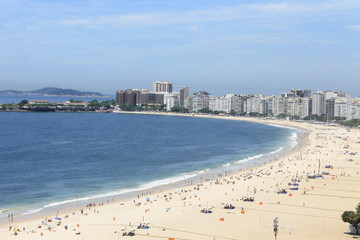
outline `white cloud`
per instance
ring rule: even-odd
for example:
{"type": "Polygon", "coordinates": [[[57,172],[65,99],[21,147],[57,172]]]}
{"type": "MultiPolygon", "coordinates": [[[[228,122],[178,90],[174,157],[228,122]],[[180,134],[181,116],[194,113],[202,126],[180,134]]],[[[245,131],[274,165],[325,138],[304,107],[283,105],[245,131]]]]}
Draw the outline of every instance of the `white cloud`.
{"type": "Polygon", "coordinates": [[[197,24],[194,24],[190,26],[191,33],[192,32],[198,34],[202,34],[203,32],[202,28],[197,24]]]}
{"type": "Polygon", "coordinates": [[[294,4],[281,3],[279,4],[271,3],[269,4],[253,4],[248,7],[251,9],[257,11],[265,12],[269,13],[271,12],[286,13],[303,12],[310,11],[314,9],[314,5],[294,4]]]}
{"type": "Polygon", "coordinates": [[[88,20],[82,19],[75,19],[73,20],[63,20],[60,22],[64,25],[74,26],[77,25],[88,25],[92,23],[88,20]]]}
{"type": "Polygon", "coordinates": [[[39,26],[33,25],[30,26],[29,27],[28,25],[27,30],[32,31],[39,29],[39,26]]]}
{"type": "Polygon", "coordinates": [[[282,14],[290,14],[288,15],[300,14],[319,13],[331,11],[337,11],[352,10],[360,8],[360,1],[356,0],[334,0],[332,1],[325,1],[321,3],[304,3],[300,4],[296,3],[277,3],[255,4],[242,4],[233,6],[219,7],[211,9],[205,9],[192,11],[174,12],[152,12],[136,14],[128,13],[129,14],[109,15],[104,15],[96,17],[92,17],[75,19],[70,19],[62,20],[61,23],[65,25],[75,26],[88,25],[98,26],[99,25],[110,25],[119,27],[133,25],[162,25],[196,23],[219,21],[225,21],[246,18],[258,18],[278,16],[282,14]]]}
{"type": "Polygon", "coordinates": [[[336,41],[332,40],[323,39],[320,39],[313,41],[318,44],[327,45],[328,45],[336,44],[336,41]]]}
{"type": "Polygon", "coordinates": [[[270,12],[283,13],[293,14],[298,13],[312,13],[330,11],[336,11],[351,10],[355,9],[360,8],[360,1],[356,0],[330,0],[326,1],[309,3],[276,3],[258,4],[254,4],[250,5],[250,8],[259,11],[270,13],[270,12]]]}
{"type": "Polygon", "coordinates": [[[0,64],[14,64],[17,62],[13,60],[8,58],[0,58],[0,64]]]}
{"type": "Polygon", "coordinates": [[[6,23],[2,25],[6,28],[13,28],[18,27],[18,24],[13,22],[14,23],[6,23]]]}
{"type": "Polygon", "coordinates": [[[352,30],[359,31],[360,31],[360,25],[349,25],[351,26],[347,26],[347,28],[352,30]]]}

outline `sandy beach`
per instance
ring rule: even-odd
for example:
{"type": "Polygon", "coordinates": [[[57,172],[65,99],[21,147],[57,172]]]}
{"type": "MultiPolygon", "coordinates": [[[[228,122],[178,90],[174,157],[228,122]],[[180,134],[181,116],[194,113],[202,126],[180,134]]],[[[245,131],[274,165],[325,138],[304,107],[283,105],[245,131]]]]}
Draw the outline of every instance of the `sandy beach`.
{"type": "Polygon", "coordinates": [[[117,202],[96,202],[86,207],[62,211],[57,214],[19,221],[9,219],[8,223],[0,225],[0,239],[49,239],[53,240],[72,239],[96,240],[111,239],[144,239],[208,240],[267,239],[274,239],[273,220],[278,217],[278,240],[291,239],[295,240],[306,239],[352,239],[352,235],[346,234],[349,225],[341,220],[342,211],[353,210],[360,201],[360,129],[349,129],[339,126],[329,126],[290,121],[257,119],[236,117],[216,117],[226,119],[250,121],[287,126],[306,130],[308,132],[301,147],[266,164],[237,172],[233,172],[211,179],[203,179],[203,183],[167,190],[153,189],[135,198],[117,202]],[[307,176],[317,174],[319,170],[323,174],[322,178],[311,179],[307,176]],[[236,209],[224,209],[227,204],[232,204],[236,209]],[[243,201],[243,197],[254,198],[254,201],[243,201]],[[136,236],[123,236],[123,234],[133,232],[136,236]],[[144,229],[138,229],[139,224],[145,225],[144,229]],[[204,213],[200,210],[211,211],[211,213],[204,213]]]}

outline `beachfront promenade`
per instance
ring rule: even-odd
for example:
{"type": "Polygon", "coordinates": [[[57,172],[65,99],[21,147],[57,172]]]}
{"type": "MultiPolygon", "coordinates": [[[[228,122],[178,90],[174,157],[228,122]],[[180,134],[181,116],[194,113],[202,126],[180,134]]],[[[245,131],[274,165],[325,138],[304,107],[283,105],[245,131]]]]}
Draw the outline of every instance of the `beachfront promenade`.
{"type": "Polygon", "coordinates": [[[352,239],[351,235],[346,234],[349,225],[341,220],[342,211],[353,210],[360,201],[360,129],[349,129],[338,126],[328,126],[287,121],[224,117],[226,119],[254,121],[294,127],[308,130],[301,147],[264,165],[204,180],[201,184],[191,185],[169,190],[162,190],[161,187],[146,191],[137,198],[95,205],[61,212],[57,215],[50,215],[24,221],[2,224],[0,228],[0,239],[49,239],[53,240],[62,239],[142,239],[146,240],[165,239],[200,240],[274,239],[273,220],[278,217],[278,240],[292,239],[331,239],[335,240],[352,239]],[[324,174],[322,178],[308,178],[308,176],[320,173],[324,174]],[[253,202],[242,201],[243,197],[255,197],[253,202]],[[236,209],[224,209],[226,204],[233,204],[236,209]],[[134,232],[135,236],[123,236],[123,233],[134,232]],[[137,228],[140,223],[149,227],[137,228]],[[212,213],[201,213],[204,209],[212,213]]]}

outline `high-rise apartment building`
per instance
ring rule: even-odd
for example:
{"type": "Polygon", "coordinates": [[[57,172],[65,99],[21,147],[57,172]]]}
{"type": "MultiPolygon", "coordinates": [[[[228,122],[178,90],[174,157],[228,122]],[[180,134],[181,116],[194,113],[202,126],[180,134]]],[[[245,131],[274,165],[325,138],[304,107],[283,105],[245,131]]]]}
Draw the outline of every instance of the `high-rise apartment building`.
{"type": "Polygon", "coordinates": [[[312,105],[312,114],[322,115],[326,113],[326,92],[320,91],[319,91],[315,94],[313,94],[312,100],[313,98],[312,105]]]}
{"type": "Polygon", "coordinates": [[[189,96],[189,87],[181,87],[180,90],[180,94],[179,99],[180,97],[179,101],[180,99],[179,106],[182,107],[186,107],[186,105],[189,105],[185,103],[188,102],[189,96]]]}
{"type": "Polygon", "coordinates": [[[312,99],[310,98],[301,98],[301,109],[300,118],[302,119],[312,114],[312,99]]]}
{"type": "Polygon", "coordinates": [[[171,111],[171,108],[180,106],[179,105],[179,92],[174,92],[170,93],[164,93],[164,103],[166,106],[167,111],[171,111]]]}
{"type": "Polygon", "coordinates": [[[137,102],[137,99],[138,91],[135,91],[131,89],[126,89],[128,90],[120,90],[116,91],[116,104],[121,105],[125,104],[126,105],[136,106],[137,102]]]}
{"type": "Polygon", "coordinates": [[[200,91],[195,93],[194,93],[192,97],[190,99],[190,110],[194,112],[198,112],[200,110],[205,108],[209,108],[209,96],[210,94],[204,91],[200,91]]]}
{"type": "Polygon", "coordinates": [[[147,90],[142,90],[139,94],[139,99],[138,104],[141,105],[155,104],[156,105],[160,104],[164,104],[164,93],[158,93],[150,92],[147,90]]]}
{"type": "Polygon", "coordinates": [[[345,117],[346,119],[347,115],[348,107],[349,107],[348,100],[344,97],[339,97],[334,99],[334,117],[345,117]]]}
{"type": "Polygon", "coordinates": [[[169,82],[165,82],[157,81],[155,82],[153,82],[153,92],[158,93],[156,92],[160,92],[165,93],[165,92],[170,93],[173,91],[173,84],[169,82]]]}

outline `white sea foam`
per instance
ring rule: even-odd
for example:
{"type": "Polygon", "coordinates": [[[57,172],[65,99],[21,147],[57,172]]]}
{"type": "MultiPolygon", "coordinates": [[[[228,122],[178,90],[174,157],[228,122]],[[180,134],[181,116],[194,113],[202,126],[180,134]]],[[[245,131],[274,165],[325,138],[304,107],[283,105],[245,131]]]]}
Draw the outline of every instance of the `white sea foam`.
{"type": "Polygon", "coordinates": [[[298,143],[298,134],[295,132],[293,132],[289,138],[289,139],[291,143],[291,145],[289,146],[293,147],[297,145],[298,143]]]}
{"type": "MultiPolygon", "coordinates": [[[[103,198],[134,192],[144,190],[163,185],[165,185],[185,180],[190,178],[195,177],[199,174],[202,174],[211,170],[211,168],[207,168],[207,169],[199,171],[196,173],[176,176],[153,181],[151,182],[140,185],[138,188],[130,188],[117,191],[110,192],[102,194],[88,196],[80,198],[72,199],[50,203],[40,208],[30,210],[22,215],[34,214],[39,212],[45,209],[62,205],[71,204],[79,202],[84,202],[88,201],[92,199],[103,198]]],[[[238,160],[237,163],[242,163],[254,160],[260,158],[264,156],[264,154],[260,154],[248,157],[244,159],[238,160]]],[[[298,136],[296,132],[293,132],[289,138],[292,147],[296,145],[298,136]]],[[[269,154],[275,154],[283,150],[285,147],[281,147],[276,150],[269,154]]],[[[4,213],[8,211],[8,209],[1,209],[0,213],[4,213]]],[[[222,167],[230,166],[232,163],[226,163],[222,167]]],[[[277,127],[283,127],[282,125],[277,127]]],[[[285,128],[290,128],[289,126],[285,128]]]]}
{"type": "MultiPolygon", "coordinates": [[[[79,202],[84,202],[92,199],[109,197],[133,192],[140,191],[144,190],[163,185],[165,185],[185,180],[190,178],[195,177],[199,174],[202,174],[211,170],[208,167],[207,169],[199,171],[196,173],[171,177],[154,181],[140,185],[138,188],[130,188],[117,191],[109,192],[108,193],[89,196],[73,199],[56,202],[51,203],[46,205],[42,208],[31,210],[25,214],[37,213],[45,208],[53,207],[61,205],[74,203],[79,202]]],[[[237,163],[242,163],[254,160],[260,158],[264,156],[264,154],[260,154],[248,157],[244,159],[238,160],[237,163]]],[[[293,132],[289,138],[291,144],[291,148],[297,144],[297,138],[298,136],[296,132],[293,132]]],[[[276,150],[269,154],[275,154],[283,150],[285,147],[281,147],[276,150]]],[[[227,163],[223,165],[223,167],[230,166],[232,163],[227,163]]],[[[283,127],[282,125],[278,127],[283,127]]],[[[293,129],[295,128],[290,128],[293,129]]]]}
{"type": "Polygon", "coordinates": [[[206,172],[210,171],[210,168],[206,168],[208,169],[202,170],[197,172],[197,174],[202,174],[206,172]]]}
{"type": "Polygon", "coordinates": [[[245,158],[247,159],[243,159],[236,162],[239,163],[248,162],[249,160],[249,158],[245,158]]]}
{"type": "Polygon", "coordinates": [[[183,175],[172,177],[167,178],[159,180],[157,180],[144,184],[139,187],[139,190],[143,190],[159,186],[164,185],[165,185],[181,181],[197,176],[197,174],[186,174],[188,175],[183,175]]]}
{"type": "Polygon", "coordinates": [[[73,203],[81,201],[89,200],[91,198],[89,197],[85,197],[83,198],[79,198],[68,200],[61,201],[57,202],[50,203],[44,206],[44,208],[47,208],[61,205],[66,204],[73,203]]]}
{"type": "Polygon", "coordinates": [[[285,148],[281,147],[276,150],[272,152],[269,153],[271,154],[275,154],[283,150],[285,148]]]}
{"type": "Polygon", "coordinates": [[[40,208],[36,209],[32,209],[22,214],[23,215],[28,215],[37,213],[43,210],[45,208],[40,208]]]}
{"type": "Polygon", "coordinates": [[[0,214],[2,214],[10,211],[8,210],[10,209],[0,209],[0,214]]]}
{"type": "Polygon", "coordinates": [[[57,206],[61,205],[74,203],[78,202],[82,202],[97,198],[101,198],[113,196],[136,191],[141,190],[143,189],[125,189],[123,190],[110,192],[102,194],[88,196],[80,198],[71,199],[57,202],[50,203],[44,206],[44,208],[54,207],[57,206]]]}
{"type": "Polygon", "coordinates": [[[293,127],[281,125],[271,124],[266,124],[268,125],[276,127],[289,129],[296,130],[300,130],[298,129],[293,127]]]}
{"type": "Polygon", "coordinates": [[[181,181],[197,176],[197,174],[186,174],[188,175],[183,175],[157,180],[144,184],[141,185],[137,188],[130,188],[117,191],[114,191],[102,194],[88,196],[80,198],[72,199],[61,201],[50,203],[46,205],[42,208],[31,210],[23,215],[36,213],[46,208],[56,207],[57,206],[69,204],[80,202],[85,202],[93,199],[110,197],[112,196],[124,194],[144,190],[163,185],[165,185],[181,181]]]}
{"type": "Polygon", "coordinates": [[[264,156],[264,154],[261,154],[253,156],[243,159],[242,159],[236,162],[241,163],[246,162],[256,159],[260,158],[264,156]]]}

